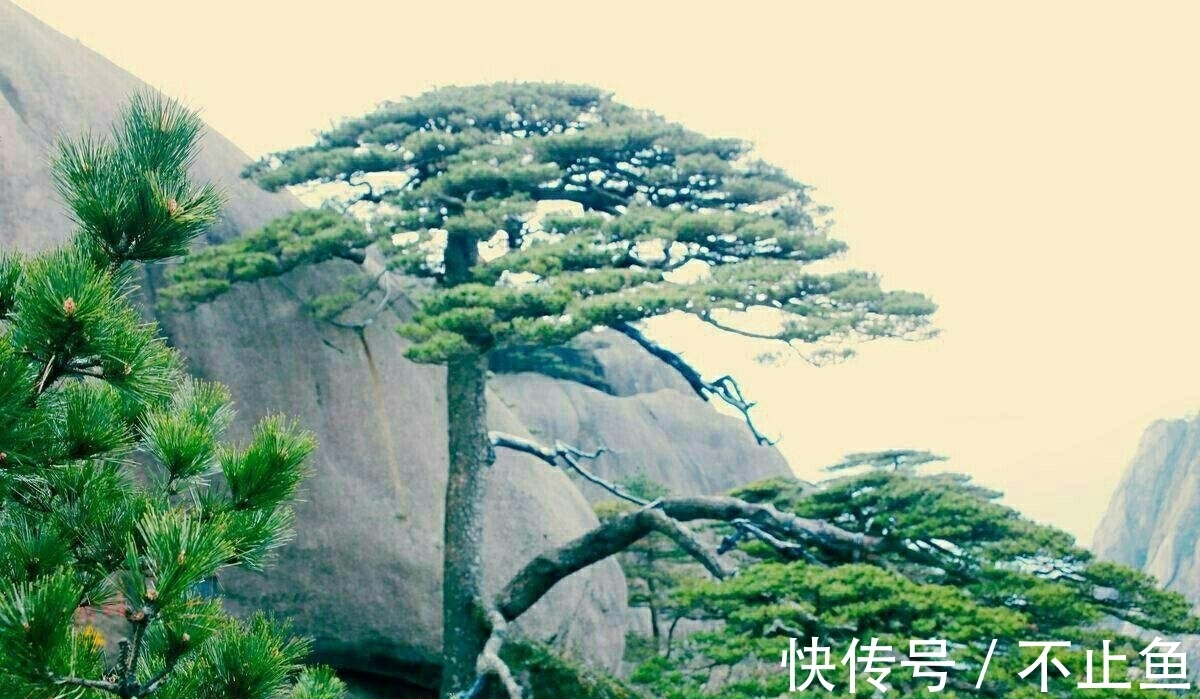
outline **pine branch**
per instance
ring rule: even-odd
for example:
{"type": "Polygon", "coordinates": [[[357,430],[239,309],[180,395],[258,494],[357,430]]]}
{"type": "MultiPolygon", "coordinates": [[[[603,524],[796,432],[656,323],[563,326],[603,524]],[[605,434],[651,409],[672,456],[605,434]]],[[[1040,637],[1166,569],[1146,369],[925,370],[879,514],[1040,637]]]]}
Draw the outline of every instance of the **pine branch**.
{"type": "Polygon", "coordinates": [[[118,695],[119,690],[118,685],[112,682],[107,681],[93,680],[71,676],[66,677],[53,677],[52,680],[54,684],[62,686],[70,686],[81,687],[118,695]]]}
{"type": "Polygon", "coordinates": [[[57,359],[56,355],[52,355],[46,364],[44,369],[40,375],[36,391],[36,396],[41,396],[53,382],[57,377],[57,359]]]}
{"type": "Polygon", "coordinates": [[[580,459],[594,459],[609,450],[603,446],[592,452],[586,452],[578,448],[557,440],[554,447],[548,447],[514,435],[494,431],[489,434],[493,446],[517,451],[531,455],[555,467],[559,466],[559,460],[586,480],[603,488],[615,496],[639,506],[648,506],[650,502],[627,491],[618,484],[606,480],[580,465],[580,459]]]}
{"type": "Polygon", "coordinates": [[[143,609],[135,612],[131,610],[126,613],[127,618],[133,626],[133,637],[129,647],[128,656],[124,665],[121,669],[122,674],[120,682],[123,690],[128,691],[130,696],[136,696],[140,694],[140,685],[137,678],[137,674],[140,657],[144,647],[145,634],[151,620],[151,615],[147,610],[143,609]]]}
{"type": "Polygon", "coordinates": [[[149,680],[143,685],[139,695],[143,697],[149,696],[158,690],[166,681],[177,665],[182,656],[178,653],[173,653],[168,656],[164,668],[156,675],[149,680]]]}
{"type": "MultiPolygon", "coordinates": [[[[881,552],[892,543],[880,538],[851,532],[825,521],[801,517],[764,504],[752,503],[732,497],[686,497],[663,499],[643,508],[608,521],[572,541],[535,558],[513,577],[498,596],[496,607],[509,622],[518,618],[563,578],[627,549],[652,532],[663,533],[675,539],[680,522],[703,520],[731,522],[742,520],[769,534],[771,538],[812,549],[834,559],[855,560],[864,554],[881,552]]],[[[700,561],[711,571],[721,568],[701,556],[700,561]]],[[[697,551],[684,549],[694,557],[697,551]]]]}
{"type": "MultiPolygon", "coordinates": [[[[371,284],[366,286],[357,299],[337,313],[328,318],[328,322],[339,328],[355,330],[361,330],[373,324],[378,318],[391,304],[393,297],[390,269],[384,268],[377,274],[371,284]],[[350,307],[367,299],[377,288],[383,289],[384,295],[380,302],[361,321],[349,323],[336,320],[336,316],[346,312],[350,307]]],[[[362,258],[356,261],[364,265],[366,260],[364,252],[362,258]]]]}
{"type": "Polygon", "coordinates": [[[504,688],[510,699],[520,699],[523,695],[520,687],[507,664],[501,659],[499,653],[507,633],[507,622],[501,614],[495,610],[490,610],[487,615],[491,628],[491,633],[476,663],[476,671],[480,674],[468,691],[463,695],[463,699],[475,699],[482,696],[487,686],[489,677],[496,677],[504,688]]]}
{"type": "Polygon", "coordinates": [[[732,376],[726,375],[712,382],[706,381],[698,371],[684,360],[681,356],[652,340],[639,329],[629,323],[618,323],[612,327],[631,339],[644,349],[680,374],[693,390],[703,399],[707,401],[710,396],[716,396],[740,413],[759,445],[772,446],[777,442],[767,437],[757,428],[749,412],[756,404],[745,399],[737,382],[732,376]]]}

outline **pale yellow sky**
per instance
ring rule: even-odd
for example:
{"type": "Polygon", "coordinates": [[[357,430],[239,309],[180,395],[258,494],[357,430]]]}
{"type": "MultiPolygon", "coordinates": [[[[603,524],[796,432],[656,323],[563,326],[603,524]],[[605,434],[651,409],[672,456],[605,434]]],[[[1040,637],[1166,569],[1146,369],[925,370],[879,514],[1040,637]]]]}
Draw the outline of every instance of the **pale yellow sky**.
{"type": "Polygon", "coordinates": [[[882,273],[886,285],[926,291],[940,303],[943,338],[924,344],[878,343],[849,364],[814,371],[798,361],[770,369],[746,364],[758,348],[668,321],[659,328],[713,372],[737,368],[798,472],[806,477],[847,451],[910,445],[949,454],[953,465],[1008,493],[1008,502],[1087,541],[1144,427],[1155,418],[1183,416],[1200,408],[1200,348],[1195,271],[1200,255],[1192,202],[1200,188],[1200,97],[1200,7],[1193,3],[895,2],[565,3],[230,2],[17,0],[19,4],[158,87],[202,109],[209,122],[252,154],[309,142],[314,128],[432,86],[516,79],[556,79],[594,83],[706,133],[752,139],[765,157],[818,188],[818,197],[837,208],[837,234],[851,244],[853,263],[882,273]]]}

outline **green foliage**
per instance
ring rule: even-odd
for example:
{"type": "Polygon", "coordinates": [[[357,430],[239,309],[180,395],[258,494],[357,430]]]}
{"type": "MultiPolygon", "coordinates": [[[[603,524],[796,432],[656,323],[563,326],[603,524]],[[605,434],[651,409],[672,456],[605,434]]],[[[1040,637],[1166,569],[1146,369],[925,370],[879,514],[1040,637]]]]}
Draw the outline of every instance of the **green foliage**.
{"type": "Polygon", "coordinates": [[[283,217],[252,233],[225,244],[204,248],[186,259],[183,264],[170,269],[167,274],[169,284],[159,292],[160,304],[163,308],[186,308],[212,299],[229,289],[233,283],[280,275],[301,265],[339,257],[354,256],[352,252],[368,243],[367,231],[353,220],[326,209],[318,209],[297,212],[283,217]]]}
{"type": "Polygon", "coordinates": [[[502,647],[501,658],[510,666],[521,685],[529,689],[528,699],[559,699],[563,697],[571,697],[575,699],[643,699],[644,695],[627,684],[563,657],[545,645],[523,640],[510,640],[502,647]]]}
{"type": "MultiPolygon", "coordinates": [[[[778,168],[752,158],[748,143],[705,137],[654,115],[618,104],[599,89],[573,85],[498,84],[439,89],[344,123],[319,136],[316,144],[266,158],[246,172],[268,188],[339,181],[349,193],[339,203],[368,220],[366,227],[328,209],[290,216],[240,241],[213,248],[180,265],[163,297],[188,304],[218,296],[232,285],[334,258],[363,259],[373,245],[393,269],[427,280],[414,290],[419,307],[400,332],[412,341],[411,359],[443,363],[459,354],[493,353],[511,366],[547,357],[530,348],[562,344],[594,326],[621,326],[680,311],[724,330],[818,348],[848,340],[927,335],[934,304],[921,294],[883,289],[877,276],[860,270],[816,271],[814,265],[846,250],[831,237],[805,187],[778,168]],[[746,310],[773,312],[777,327],[752,332],[737,324],[746,310]],[[541,215],[545,202],[566,200],[583,212],[541,215]]],[[[633,677],[648,695],[665,698],[778,696],[785,689],[777,661],[788,637],[820,636],[842,651],[850,638],[875,638],[903,649],[909,638],[940,637],[951,642],[953,656],[972,678],[992,638],[1001,642],[993,683],[978,693],[955,684],[945,696],[1033,696],[1014,674],[1029,658],[1016,641],[1057,636],[1096,649],[1105,619],[1126,620],[1170,634],[1197,629],[1185,602],[1137,572],[1095,561],[1064,533],[1032,523],[995,501],[997,494],[954,474],[918,476],[911,467],[935,458],[919,451],[852,455],[844,464],[874,467],[866,473],[813,486],[785,480],[752,484],[738,494],[881,542],[862,557],[811,550],[786,556],[739,531],[741,574],[720,585],[705,581],[653,536],[625,554],[634,603],[646,605],[668,630],[633,677]],[[673,639],[671,628],[682,619],[702,624],[673,639]]],[[[200,511],[227,534],[236,561],[252,561],[295,481],[265,477],[264,467],[291,468],[292,458],[258,459],[253,444],[244,452],[212,451],[207,440],[194,454],[175,448],[165,481],[200,482],[217,462],[227,490],[205,493],[200,511]]],[[[554,654],[512,642],[504,652],[538,696],[629,696],[616,684],[604,693],[580,686],[578,671],[562,672],[554,654]]],[[[262,440],[285,454],[304,452],[304,441],[275,423],[262,440]]],[[[352,291],[310,303],[319,317],[334,318],[354,298],[352,291]]],[[[24,386],[39,379],[15,366],[13,384],[24,386]]],[[[1112,633],[1119,651],[1133,657],[1133,641],[1112,633]]],[[[918,694],[919,686],[896,675],[902,695],[918,694]]],[[[1079,676],[1080,653],[1061,656],[1079,676]]],[[[599,508],[605,518],[623,510],[611,505],[599,508]]]]}
{"type": "Polygon", "coordinates": [[[313,668],[305,668],[298,677],[291,695],[291,699],[342,699],[346,691],[346,685],[336,677],[331,669],[324,667],[315,667],[313,668]]]}
{"type": "MultiPolygon", "coordinates": [[[[401,331],[414,342],[410,358],[439,363],[458,353],[528,345],[559,345],[595,325],[621,325],[672,312],[687,312],[722,328],[751,306],[773,309],[779,326],[758,335],[799,344],[834,343],[847,339],[922,335],[935,306],[920,294],[882,290],[876,277],[861,272],[809,273],[808,264],[842,253],[846,245],[829,237],[804,187],[778,168],[751,158],[748,143],[702,136],[647,112],[629,109],[599,90],[582,86],[531,83],[445,88],[390,105],[321,134],[316,144],[267,158],[247,172],[268,188],[319,182],[354,183],[345,202],[365,205],[372,233],[367,236],[343,221],[327,221],[327,232],[336,241],[302,257],[310,263],[377,241],[394,269],[433,280],[416,315],[401,331]],[[562,199],[582,206],[585,215],[538,217],[536,202],[562,199]]],[[[224,292],[235,281],[281,273],[290,267],[253,243],[238,241],[193,258],[178,271],[167,298],[203,300],[224,292]]],[[[272,231],[308,235],[288,224],[272,231]]]]}
{"type": "MultiPolygon", "coordinates": [[[[674,597],[680,587],[703,578],[704,573],[698,570],[694,561],[673,541],[659,533],[655,532],[625,549],[617,557],[626,575],[628,583],[628,602],[631,607],[647,609],[651,634],[649,641],[642,647],[636,642],[626,651],[627,658],[641,660],[663,653],[669,653],[674,633],[674,625],[680,617],[674,597]]],[[[652,501],[671,495],[666,487],[643,474],[639,473],[623,481],[621,485],[626,492],[645,501],[652,501]]],[[[604,522],[628,513],[634,508],[628,500],[605,500],[593,506],[599,519],[604,522]]]]}
{"type": "Polygon", "coordinates": [[[116,266],[128,261],[156,261],[187,253],[188,244],[208,227],[220,207],[220,197],[211,185],[195,186],[187,174],[195,155],[194,144],[203,125],[196,114],[153,93],[136,94],[107,142],[88,137],[62,142],[53,172],[60,191],[81,229],[107,262],[116,266]]]}
{"type": "Polygon", "coordinates": [[[603,367],[591,352],[570,346],[548,347],[536,345],[516,345],[498,349],[488,356],[490,370],[497,373],[535,372],[554,378],[577,382],[610,394],[612,390],[606,379],[603,367]]]}
{"type": "Polygon", "coordinates": [[[825,467],[827,471],[834,472],[861,467],[896,470],[905,469],[912,469],[925,464],[940,461],[945,461],[946,457],[933,454],[932,452],[903,449],[872,452],[849,453],[841,462],[825,467]]]}
{"type": "Polygon", "coordinates": [[[37,584],[26,582],[15,585],[0,597],[0,644],[6,650],[5,659],[6,671],[30,679],[47,670],[69,668],[74,655],[71,648],[71,621],[83,592],[77,581],[67,574],[55,573],[40,580],[37,584]]]}
{"type": "Polygon", "coordinates": [[[307,674],[303,684],[294,687],[294,679],[301,671],[300,661],[309,653],[309,644],[288,637],[283,628],[259,615],[247,622],[233,621],[206,640],[198,651],[196,660],[181,671],[176,681],[166,687],[162,696],[166,699],[251,699],[308,694],[337,697],[335,681],[329,673],[307,674]],[[315,684],[320,679],[327,680],[324,687],[315,684]]]}
{"type": "Polygon", "coordinates": [[[0,255],[0,658],[0,695],[52,699],[102,696],[269,699],[285,696],[335,698],[342,688],[326,673],[297,674],[307,648],[264,620],[238,624],[199,592],[203,583],[228,566],[261,567],[266,554],[291,534],[291,503],[313,445],[311,436],[279,418],[263,420],[246,449],[238,451],[221,442],[233,416],[227,392],[220,386],[187,378],[177,356],[132,306],[130,262],[156,262],[182,253],[213,219],[217,200],[210,187],[194,185],[187,177],[200,124],[195,115],[155,96],[135,97],[109,143],[86,139],[63,145],[54,172],[80,229],[67,246],[28,257],[0,255]],[[120,654],[107,653],[112,644],[83,619],[105,610],[121,609],[127,627],[120,654]]]}
{"type": "MultiPolygon", "coordinates": [[[[811,486],[784,477],[751,484],[733,495],[770,504],[802,516],[830,522],[888,543],[860,561],[834,559],[815,553],[800,559],[788,558],[757,542],[744,542],[739,555],[745,561],[738,576],[719,582],[697,576],[680,576],[659,613],[706,624],[641,662],[631,680],[652,696],[683,699],[717,695],[733,699],[781,695],[788,689],[788,673],[778,665],[791,637],[806,645],[813,636],[831,648],[836,669],[824,675],[843,692],[849,677],[839,660],[854,638],[865,644],[873,637],[904,655],[910,640],[945,639],[956,666],[943,696],[1038,696],[1036,680],[1017,677],[1037,656],[1018,646],[1018,641],[1063,640],[1073,642],[1073,649],[1054,653],[1072,672],[1070,679],[1051,684],[1051,696],[1072,697],[1087,665],[1084,650],[1100,651],[1102,639],[1113,640],[1112,653],[1125,653],[1131,673],[1147,643],[1112,630],[1111,619],[1128,621],[1166,636],[1195,632],[1199,623],[1182,596],[1162,590],[1146,575],[1118,565],[1096,561],[1062,532],[1034,523],[994,501],[994,494],[951,474],[920,476],[909,470],[876,470],[811,486]],[[976,692],[973,685],[992,639],[998,643],[983,687],[976,692]]],[[[924,695],[929,684],[895,663],[887,681],[901,696],[924,695]]],[[[1143,696],[1136,689],[1109,692],[1106,696],[1143,696]]],[[[858,696],[872,696],[870,687],[859,677],[858,696]]],[[[1114,681],[1126,676],[1126,665],[1114,665],[1114,681]]],[[[801,696],[826,694],[820,687],[801,696]]]]}
{"type": "Polygon", "coordinates": [[[227,452],[221,460],[221,467],[229,487],[234,508],[240,510],[274,507],[293,496],[303,476],[302,464],[315,448],[315,442],[312,436],[279,417],[270,417],[260,423],[249,446],[242,452],[227,452]]]}
{"type": "Polygon", "coordinates": [[[233,416],[227,391],[218,384],[193,380],[184,382],[180,390],[173,395],[170,403],[157,410],[152,411],[144,418],[141,430],[147,436],[145,449],[165,470],[165,486],[169,492],[176,493],[182,485],[199,484],[199,480],[211,472],[216,461],[220,435],[231,423],[233,416]]]}

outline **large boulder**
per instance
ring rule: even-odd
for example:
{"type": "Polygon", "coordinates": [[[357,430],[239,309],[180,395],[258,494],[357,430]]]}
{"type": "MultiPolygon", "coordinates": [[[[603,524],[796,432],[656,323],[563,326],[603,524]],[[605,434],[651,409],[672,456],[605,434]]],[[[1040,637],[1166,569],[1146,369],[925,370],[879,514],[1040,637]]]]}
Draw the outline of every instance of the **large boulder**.
{"type": "MultiPolygon", "coordinates": [[[[361,334],[315,323],[304,313],[299,295],[325,284],[335,289],[344,270],[325,268],[245,287],[192,313],[161,317],[167,336],[188,355],[196,373],[229,384],[244,419],[238,423],[241,433],[259,416],[282,410],[316,431],[321,443],[300,505],[297,541],[283,552],[280,565],[262,576],[230,575],[223,583],[231,605],[240,612],[263,608],[295,618],[299,630],[314,637],[319,658],[341,668],[410,675],[428,684],[436,674],[440,634],[441,521],[446,464],[443,370],[417,366],[403,359],[404,342],[392,331],[399,319],[385,315],[375,327],[361,334]]],[[[55,140],[60,134],[107,130],[129,94],[147,86],[92,51],[49,28],[7,0],[0,0],[0,223],[4,245],[32,251],[63,241],[71,229],[47,171],[55,140]]],[[[485,541],[489,554],[488,582],[494,589],[528,557],[597,523],[588,505],[564,476],[528,458],[508,454],[494,468],[485,541]]],[[[623,629],[603,619],[625,605],[624,579],[615,563],[607,563],[558,588],[523,625],[533,636],[558,640],[607,667],[616,666],[623,650],[623,629]]],[[[301,205],[289,195],[266,193],[238,176],[249,158],[221,135],[208,132],[195,168],[197,175],[220,184],[229,200],[209,240],[226,240],[301,205]]],[[[524,428],[494,400],[496,427],[521,433],[524,428]]]]}
{"type": "MultiPolygon", "coordinates": [[[[270,412],[286,412],[316,432],[321,443],[298,510],[297,538],[264,575],[231,574],[221,581],[231,606],[239,612],[265,608],[295,618],[299,631],[314,636],[319,658],[343,669],[402,677],[430,687],[435,682],[440,641],[441,528],[446,469],[444,373],[441,368],[416,365],[402,358],[406,343],[393,330],[408,310],[402,299],[361,332],[313,321],[304,308],[307,299],[339,289],[343,275],[356,273],[343,261],[236,288],[224,297],[186,313],[161,315],[164,332],[188,357],[197,374],[229,384],[242,416],[235,437],[245,437],[248,424],[270,412]]],[[[498,376],[490,403],[492,427],[523,435],[612,448],[595,466],[614,479],[642,473],[681,493],[719,492],[750,479],[789,472],[777,451],[757,446],[737,420],[719,414],[693,394],[676,374],[622,337],[608,334],[582,338],[579,346],[603,374],[603,392],[575,382],[532,374],[498,376]]],[[[0,0],[0,234],[4,247],[35,250],[63,241],[70,230],[46,166],[58,134],[106,130],[129,94],[146,86],[105,59],[41,23],[7,0],[0,0]]],[[[597,524],[588,503],[564,474],[530,458],[504,452],[491,472],[485,536],[487,583],[493,590],[525,560],[597,524]]],[[[558,643],[603,666],[615,668],[623,652],[625,587],[618,565],[610,561],[583,572],[556,588],[520,625],[531,635],[558,643]]],[[[266,193],[238,176],[248,158],[225,138],[208,132],[195,171],[225,188],[229,202],[209,240],[226,240],[300,205],[292,196],[266,193]]]]}
{"type": "MultiPolygon", "coordinates": [[[[163,316],[162,321],[173,343],[184,348],[196,373],[226,382],[241,409],[256,416],[268,410],[283,410],[317,432],[321,444],[300,504],[297,541],[283,550],[280,561],[261,575],[233,574],[225,582],[226,594],[235,610],[272,609],[293,617],[302,631],[313,636],[320,659],[338,667],[432,682],[442,639],[440,606],[443,504],[447,470],[445,376],[442,367],[413,364],[402,357],[407,343],[394,330],[402,318],[390,310],[360,332],[312,320],[302,301],[334,288],[345,275],[358,273],[351,263],[337,261],[254,284],[238,285],[229,293],[186,314],[163,316]]],[[[527,456],[501,450],[491,473],[484,531],[486,584],[495,592],[525,561],[597,524],[585,500],[564,475],[527,456]]],[[[612,561],[588,569],[559,585],[522,620],[522,627],[536,637],[555,640],[606,667],[615,667],[623,652],[623,627],[611,622],[625,606],[624,579],[612,561]]],[[[521,423],[493,395],[490,406],[492,428],[528,435],[521,423]]]]}
{"type": "MultiPolygon", "coordinates": [[[[620,333],[607,330],[580,336],[573,345],[593,357],[602,375],[599,387],[531,372],[498,375],[490,382],[497,394],[535,436],[548,444],[560,440],[589,451],[604,446],[608,451],[586,466],[605,479],[618,481],[639,475],[666,487],[674,495],[718,494],[751,481],[792,473],[778,449],[758,445],[743,419],[715,412],[713,406],[701,399],[675,371],[620,333]]],[[[583,492],[592,500],[612,497],[603,489],[584,483],[583,492]]]]}
{"type": "MultiPolygon", "coordinates": [[[[1166,588],[1182,594],[1200,610],[1200,419],[1200,415],[1188,419],[1157,420],[1143,434],[1136,453],[1114,494],[1094,535],[1092,547],[1098,557],[1131,566],[1155,576],[1166,588]]],[[[1117,624],[1118,632],[1136,634],[1148,642],[1157,634],[1183,642],[1183,650],[1193,658],[1200,649],[1200,636],[1158,633],[1133,627],[1127,624],[1117,624]]],[[[1194,681],[1200,678],[1200,666],[1192,662],[1188,674],[1194,681]]]]}

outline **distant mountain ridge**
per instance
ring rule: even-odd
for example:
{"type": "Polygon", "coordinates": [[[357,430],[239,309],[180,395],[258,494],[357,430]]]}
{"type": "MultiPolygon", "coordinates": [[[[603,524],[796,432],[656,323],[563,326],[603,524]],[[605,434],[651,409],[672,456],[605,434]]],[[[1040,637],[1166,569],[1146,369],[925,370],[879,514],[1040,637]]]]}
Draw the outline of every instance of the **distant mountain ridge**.
{"type": "Polygon", "coordinates": [[[1135,455],[1115,492],[1094,536],[1093,549],[1098,556],[1140,569],[1155,576],[1167,588],[1184,594],[1193,604],[1200,605],[1200,414],[1186,419],[1156,421],[1145,431],[1135,455]]]}

